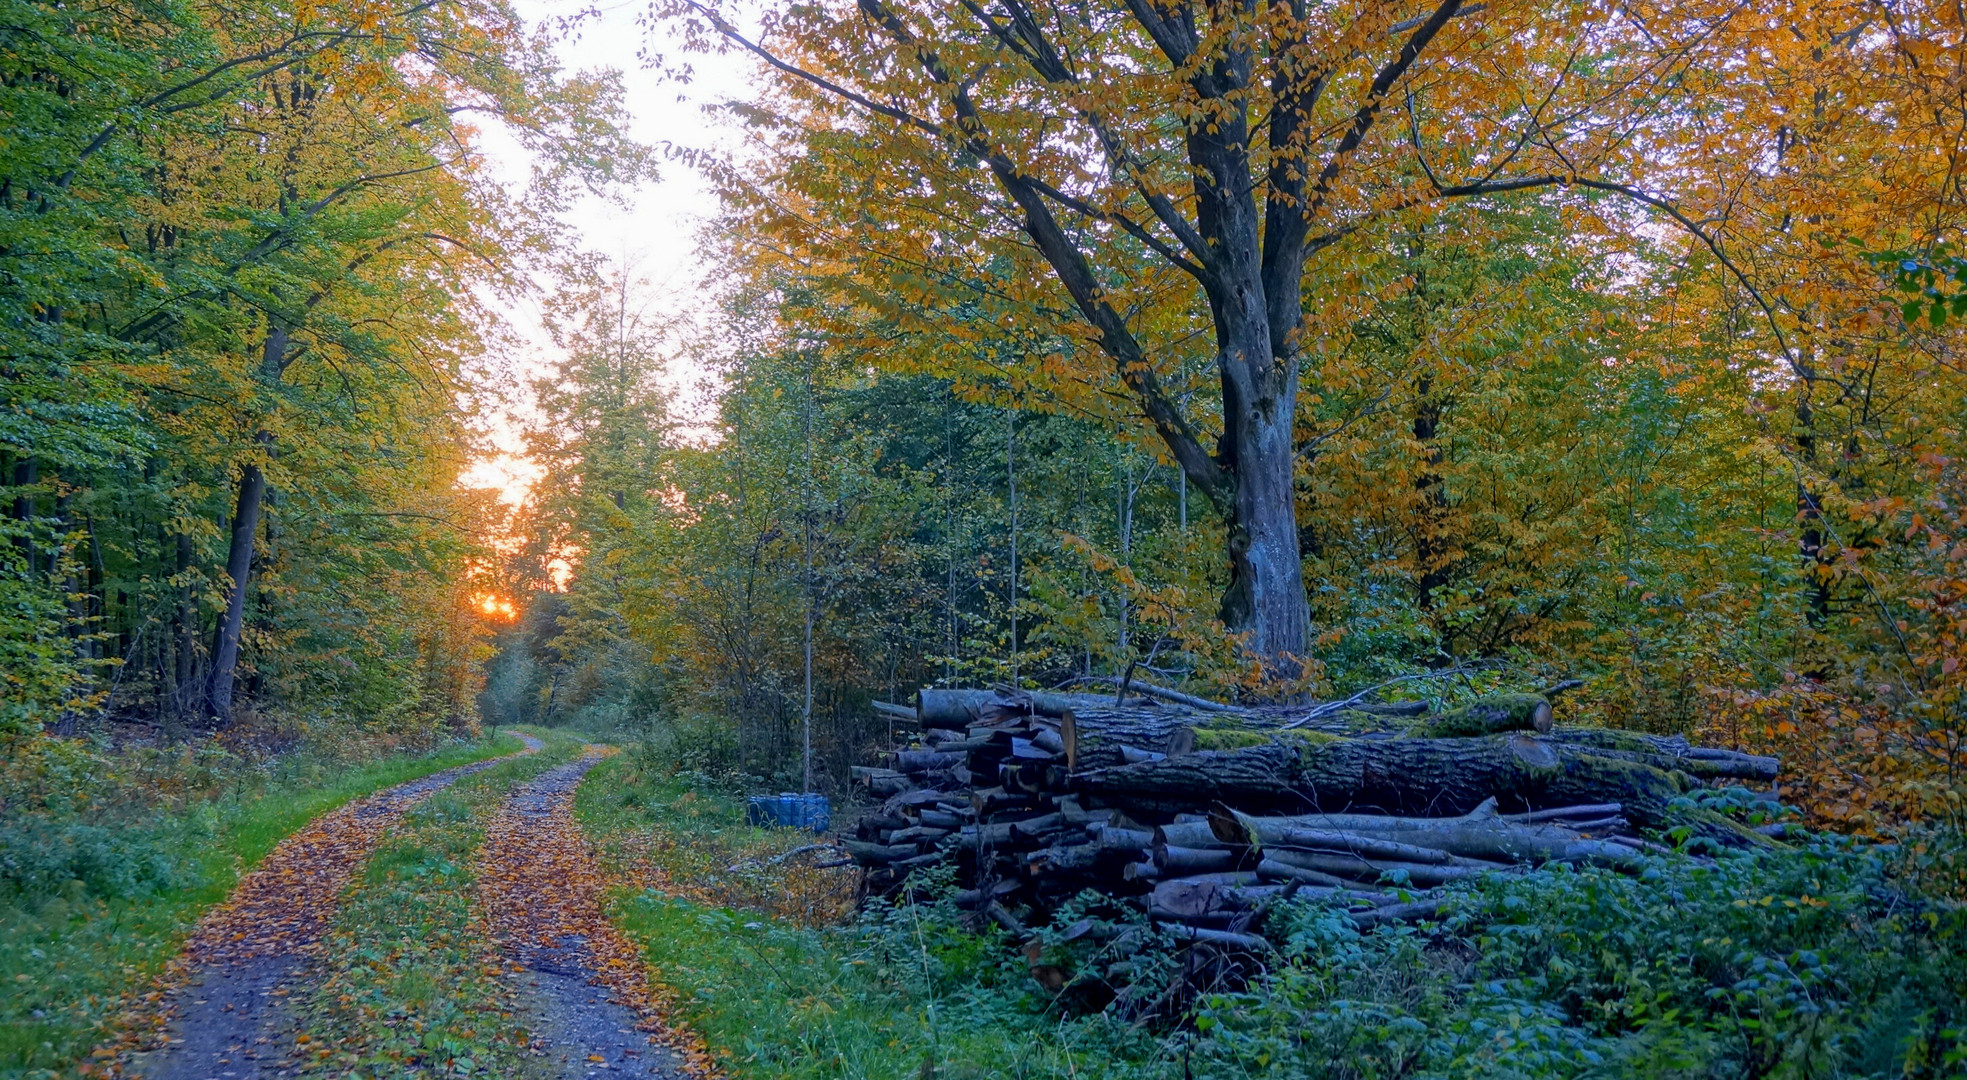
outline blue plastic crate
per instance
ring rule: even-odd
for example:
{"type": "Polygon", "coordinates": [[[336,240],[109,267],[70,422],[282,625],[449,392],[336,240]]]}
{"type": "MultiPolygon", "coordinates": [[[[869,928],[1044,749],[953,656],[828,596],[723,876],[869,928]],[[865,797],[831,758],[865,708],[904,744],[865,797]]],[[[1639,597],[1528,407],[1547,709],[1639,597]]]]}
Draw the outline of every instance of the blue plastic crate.
{"type": "Polygon", "coordinates": [[[747,819],[750,824],[759,826],[809,829],[816,833],[825,832],[830,826],[830,804],[827,797],[817,794],[805,795],[789,792],[784,792],[777,795],[752,796],[747,799],[747,819]]]}

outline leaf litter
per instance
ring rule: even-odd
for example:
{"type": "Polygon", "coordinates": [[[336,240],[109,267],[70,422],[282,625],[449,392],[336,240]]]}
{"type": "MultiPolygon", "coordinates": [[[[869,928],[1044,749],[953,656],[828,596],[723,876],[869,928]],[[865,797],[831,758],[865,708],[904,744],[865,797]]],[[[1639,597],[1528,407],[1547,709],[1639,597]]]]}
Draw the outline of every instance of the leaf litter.
{"type": "Polygon", "coordinates": [[[487,828],[475,871],[484,910],[512,965],[509,973],[522,977],[538,1021],[533,1052],[552,1061],[562,1076],[601,1075],[614,1072],[665,1078],[711,1078],[717,1074],[703,1041],[687,1029],[664,1022],[670,995],[652,978],[641,951],[606,918],[604,905],[609,886],[592,849],[574,819],[571,805],[582,777],[610,751],[591,745],[580,760],[548,771],[513,793],[487,828]]]}
{"type": "MultiPolygon", "coordinates": [[[[191,932],[181,953],[167,964],[150,990],[129,1003],[110,1036],[77,1071],[84,1077],[147,1077],[157,1080],[215,1077],[252,1077],[282,1071],[306,1050],[307,1035],[298,1031],[285,1005],[306,965],[315,958],[343,892],[389,828],[422,801],[465,776],[486,770],[517,754],[448,769],[354,801],[318,817],[279,843],[224,901],[206,913],[191,932]]],[[[527,755],[541,748],[539,740],[521,735],[527,755]]]]}

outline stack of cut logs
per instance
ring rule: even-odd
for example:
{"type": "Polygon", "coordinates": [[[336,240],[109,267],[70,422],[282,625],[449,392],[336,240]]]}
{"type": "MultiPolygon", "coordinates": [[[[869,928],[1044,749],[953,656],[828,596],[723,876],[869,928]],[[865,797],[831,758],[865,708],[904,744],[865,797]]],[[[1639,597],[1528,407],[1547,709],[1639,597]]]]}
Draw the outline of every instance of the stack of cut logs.
{"type": "MultiPolygon", "coordinates": [[[[1263,949],[1262,914],[1282,897],[1326,897],[1346,905],[1360,926],[1425,917],[1438,906],[1431,889],[1477,875],[1557,862],[1628,868],[1656,843],[1642,834],[1667,824],[1672,801],[1695,787],[1719,781],[1773,782],[1776,759],[1690,745],[1683,738],[1553,724],[1549,699],[1533,694],[1499,696],[1433,715],[1424,703],[1232,707],[1153,687],[1118,704],[1114,695],[924,689],[912,707],[876,702],[875,709],[913,734],[887,767],[855,769],[856,781],[882,803],[861,818],[847,847],[873,896],[902,893],[930,866],[954,864],[960,904],[1017,932],[1087,888],[1144,908],[1155,923],[1178,936],[1234,948],[1263,949]]],[[[1682,803],[1673,818],[1728,844],[1767,842],[1720,816],[1689,812],[1682,803]]]]}

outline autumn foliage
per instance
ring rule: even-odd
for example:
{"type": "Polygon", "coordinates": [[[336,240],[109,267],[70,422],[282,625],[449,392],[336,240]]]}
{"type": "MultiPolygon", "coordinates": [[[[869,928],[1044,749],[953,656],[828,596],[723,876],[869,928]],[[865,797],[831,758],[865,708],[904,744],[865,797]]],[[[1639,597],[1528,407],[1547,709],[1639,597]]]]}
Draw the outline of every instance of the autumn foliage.
{"type": "MultiPolygon", "coordinates": [[[[837,767],[880,740],[860,712],[865,696],[927,680],[1118,678],[1131,671],[1230,695],[1359,691],[1444,697],[1583,679],[1563,702],[1567,716],[1783,754],[1783,791],[1821,821],[1860,830],[1963,813],[1961,465],[1967,265],[1959,259],[1967,24],[1945,5],[1672,3],[1331,6],[1206,3],[1079,5],[859,1],[751,16],[699,1],[659,9],[698,46],[755,62],[765,89],[733,115],[749,145],[712,169],[728,199],[724,257],[735,281],[713,343],[678,344],[718,367],[728,388],[710,455],[678,447],[644,545],[622,534],[624,565],[667,544],[662,580],[676,587],[613,624],[652,649],[641,698],[677,732],[715,733],[720,710],[791,728],[798,619],[816,611],[823,739],[837,767]],[[1251,466],[1234,411],[1246,404],[1228,263],[1248,255],[1289,326],[1250,377],[1291,398],[1288,510],[1309,608],[1304,652],[1283,668],[1247,609],[1217,602],[1245,573],[1254,511],[1221,494],[1251,466]],[[1265,263],[1291,235],[1304,244],[1301,275],[1265,263]],[[798,539],[817,522],[817,593],[798,539]],[[1263,225],[1239,234],[1223,217],[1253,213],[1263,225]]],[[[712,756],[769,774],[772,748],[688,736],[712,756]]],[[[628,699],[601,688],[564,708],[628,699]]]]}

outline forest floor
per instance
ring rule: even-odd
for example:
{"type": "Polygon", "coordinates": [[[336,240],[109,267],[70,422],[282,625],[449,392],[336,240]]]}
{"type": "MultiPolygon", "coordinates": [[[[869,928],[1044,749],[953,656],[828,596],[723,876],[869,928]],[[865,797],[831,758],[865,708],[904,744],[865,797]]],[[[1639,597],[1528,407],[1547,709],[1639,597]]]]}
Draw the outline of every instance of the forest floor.
{"type": "Polygon", "coordinates": [[[149,994],[142,995],[80,1074],[175,1080],[409,1074],[490,1075],[535,1078],[631,1076],[674,1080],[704,1074],[702,1050],[661,1022],[639,952],[603,916],[604,880],[570,812],[576,788],[612,750],[553,732],[544,739],[513,732],[526,746],[518,753],[439,772],[361,799],[319,817],[280,842],[198,926],[149,994]]]}

